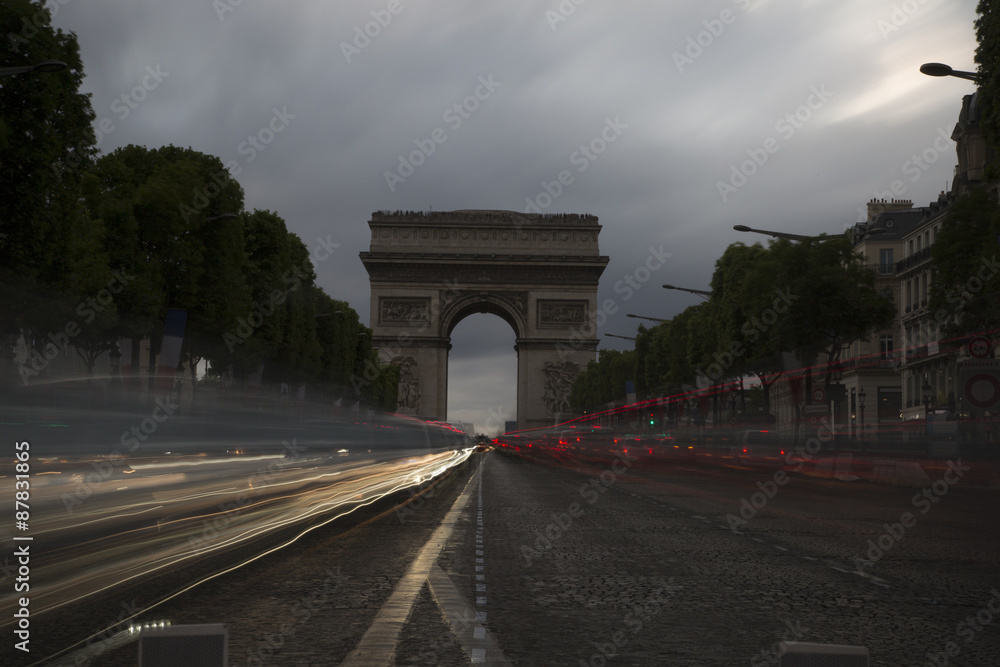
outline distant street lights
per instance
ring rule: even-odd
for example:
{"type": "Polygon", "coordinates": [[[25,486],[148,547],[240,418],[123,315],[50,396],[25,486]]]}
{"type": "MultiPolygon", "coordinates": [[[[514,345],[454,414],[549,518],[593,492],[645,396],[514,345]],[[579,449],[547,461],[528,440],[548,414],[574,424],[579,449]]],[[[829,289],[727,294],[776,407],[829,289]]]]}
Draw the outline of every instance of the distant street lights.
{"type": "Polygon", "coordinates": [[[55,60],[45,60],[35,64],[0,68],[0,77],[33,72],[46,73],[61,71],[67,67],[67,63],[55,60]]]}
{"type": "Polygon", "coordinates": [[[643,316],[632,314],[626,314],[626,317],[633,318],[643,319],[661,323],[663,322],[667,322],[670,320],[664,319],[651,317],[643,316]]]}
{"type": "Polygon", "coordinates": [[[973,81],[979,83],[979,74],[974,72],[961,71],[955,70],[946,64],[938,63],[924,63],[919,69],[921,73],[930,76],[938,77],[951,76],[973,81]]]}
{"type": "Polygon", "coordinates": [[[711,293],[710,291],[700,290],[680,287],[668,284],[664,284],[661,288],[672,290],[682,291],[694,294],[699,296],[706,300],[709,300],[711,293]]]}

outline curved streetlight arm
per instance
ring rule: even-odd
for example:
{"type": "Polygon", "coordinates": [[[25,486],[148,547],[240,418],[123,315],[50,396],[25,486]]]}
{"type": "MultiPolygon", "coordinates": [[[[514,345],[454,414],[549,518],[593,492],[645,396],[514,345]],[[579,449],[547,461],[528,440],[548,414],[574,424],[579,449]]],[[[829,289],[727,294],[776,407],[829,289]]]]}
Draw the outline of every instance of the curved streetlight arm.
{"type": "Polygon", "coordinates": [[[682,291],[694,294],[701,297],[707,301],[710,299],[711,293],[710,291],[701,290],[685,288],[667,284],[663,284],[661,288],[673,290],[682,291]]]}
{"type": "Polygon", "coordinates": [[[60,71],[68,67],[66,62],[55,60],[47,60],[31,65],[26,65],[0,68],[0,76],[8,76],[26,73],[35,72],[47,73],[60,71]]]}
{"type": "Polygon", "coordinates": [[[793,241],[804,241],[816,239],[817,237],[801,235],[790,233],[767,230],[757,229],[751,228],[745,225],[734,225],[733,229],[742,232],[751,232],[761,234],[793,241]]]}
{"type": "Polygon", "coordinates": [[[979,83],[979,74],[975,72],[961,71],[955,70],[946,64],[938,63],[925,63],[919,67],[921,73],[930,76],[938,77],[951,76],[968,80],[979,83]]]}
{"type": "Polygon", "coordinates": [[[658,318],[643,316],[632,314],[626,314],[626,317],[633,318],[643,319],[661,323],[664,322],[668,322],[669,320],[658,318]]]}
{"type": "Polygon", "coordinates": [[[619,338],[627,340],[634,341],[637,339],[633,337],[631,337],[623,336],[609,333],[605,333],[605,336],[619,338]]]}

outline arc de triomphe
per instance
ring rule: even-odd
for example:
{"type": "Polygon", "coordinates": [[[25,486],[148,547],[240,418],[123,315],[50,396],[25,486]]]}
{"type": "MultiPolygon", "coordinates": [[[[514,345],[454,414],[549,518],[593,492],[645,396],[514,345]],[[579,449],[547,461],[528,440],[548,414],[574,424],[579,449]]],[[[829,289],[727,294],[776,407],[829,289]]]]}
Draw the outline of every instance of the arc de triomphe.
{"type": "Polygon", "coordinates": [[[495,210],[464,210],[448,212],[378,212],[371,215],[371,250],[359,254],[370,278],[373,342],[383,361],[401,366],[398,412],[440,421],[447,418],[448,354],[452,330],[464,317],[481,312],[497,314],[513,328],[516,337],[517,364],[517,420],[519,428],[551,425],[569,414],[569,390],[576,374],[595,358],[598,341],[595,333],[596,291],[609,257],[599,255],[598,236],[601,229],[596,216],[569,214],[528,214],[495,210]]]}

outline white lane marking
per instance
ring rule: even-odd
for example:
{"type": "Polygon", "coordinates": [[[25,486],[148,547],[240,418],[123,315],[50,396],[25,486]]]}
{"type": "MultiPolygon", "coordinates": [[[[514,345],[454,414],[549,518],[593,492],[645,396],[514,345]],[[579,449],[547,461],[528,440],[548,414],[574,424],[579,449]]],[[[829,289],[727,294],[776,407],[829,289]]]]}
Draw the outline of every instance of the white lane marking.
{"type": "Polygon", "coordinates": [[[486,622],[486,612],[473,611],[451,579],[436,563],[428,576],[428,582],[432,594],[450,627],[451,631],[475,662],[504,666],[510,664],[494,639],[482,624],[486,622]]]}
{"type": "Polygon", "coordinates": [[[393,661],[398,637],[409,616],[417,597],[448,538],[451,534],[472,494],[473,483],[480,475],[479,469],[448,511],[442,522],[422,548],[394,589],[355,649],[347,657],[342,665],[352,666],[391,665],[393,661]]]}

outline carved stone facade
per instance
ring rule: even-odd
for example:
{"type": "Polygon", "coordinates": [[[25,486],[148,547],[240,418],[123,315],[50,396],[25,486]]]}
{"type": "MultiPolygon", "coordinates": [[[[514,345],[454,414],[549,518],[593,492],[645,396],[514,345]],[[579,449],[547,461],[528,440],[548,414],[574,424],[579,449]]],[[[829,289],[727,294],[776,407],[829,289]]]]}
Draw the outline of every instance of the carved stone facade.
{"type": "Polygon", "coordinates": [[[478,312],[494,313],[511,325],[517,337],[518,367],[517,421],[520,428],[549,425],[569,412],[569,388],[578,371],[595,358],[597,343],[594,321],[598,281],[609,259],[599,254],[598,237],[601,228],[595,216],[564,214],[526,215],[511,211],[379,212],[371,215],[371,250],[359,254],[370,278],[373,342],[385,362],[401,365],[399,411],[426,419],[447,419],[447,363],[451,332],[461,319],[478,312]]]}

